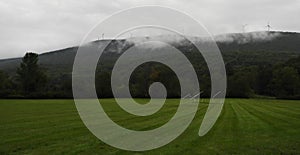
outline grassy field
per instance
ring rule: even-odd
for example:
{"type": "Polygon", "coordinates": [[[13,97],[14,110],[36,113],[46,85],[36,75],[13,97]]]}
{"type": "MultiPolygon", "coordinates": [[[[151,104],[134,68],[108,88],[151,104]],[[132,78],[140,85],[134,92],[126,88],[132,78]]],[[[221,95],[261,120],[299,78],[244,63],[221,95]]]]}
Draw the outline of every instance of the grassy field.
{"type": "MultiPolygon", "coordinates": [[[[221,115],[217,122],[211,131],[203,137],[199,137],[198,133],[201,122],[207,107],[207,103],[201,103],[195,118],[187,130],[175,140],[169,144],[161,148],[146,152],[133,152],[118,150],[103,143],[91,134],[81,121],[72,100],[0,100],[0,154],[133,154],[224,154],[300,154],[300,101],[273,100],[255,99],[227,99],[221,115]]],[[[104,108],[112,119],[119,124],[129,129],[142,130],[147,130],[155,128],[165,123],[172,117],[176,110],[178,104],[178,100],[174,99],[167,100],[167,104],[157,113],[151,116],[145,117],[135,117],[123,111],[116,105],[112,99],[104,99],[103,104],[104,108]]],[[[140,99],[139,102],[145,102],[145,100],[140,99]]]]}

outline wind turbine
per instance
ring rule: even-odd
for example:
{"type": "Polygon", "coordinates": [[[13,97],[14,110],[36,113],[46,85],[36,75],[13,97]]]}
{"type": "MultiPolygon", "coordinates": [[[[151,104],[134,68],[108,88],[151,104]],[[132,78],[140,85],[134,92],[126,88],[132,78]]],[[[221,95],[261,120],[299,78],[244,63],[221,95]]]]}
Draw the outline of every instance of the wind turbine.
{"type": "Polygon", "coordinates": [[[133,36],[132,32],[129,32],[130,36],[130,38],[133,38],[133,36]]]}
{"type": "Polygon", "coordinates": [[[102,33],[102,39],[104,39],[104,33],[102,33]]]}
{"type": "Polygon", "coordinates": [[[247,29],[248,24],[244,24],[243,26],[242,24],[243,33],[247,32],[246,31],[246,27],[247,29]]]}
{"type": "Polygon", "coordinates": [[[268,30],[269,32],[271,28],[270,22],[268,22],[268,24],[266,26],[268,30]]]}

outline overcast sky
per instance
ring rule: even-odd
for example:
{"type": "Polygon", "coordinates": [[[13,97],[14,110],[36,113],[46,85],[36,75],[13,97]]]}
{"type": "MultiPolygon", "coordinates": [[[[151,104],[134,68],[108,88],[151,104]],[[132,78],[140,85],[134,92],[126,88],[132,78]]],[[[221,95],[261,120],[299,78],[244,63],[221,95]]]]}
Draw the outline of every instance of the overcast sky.
{"type": "Polygon", "coordinates": [[[187,13],[204,24],[211,34],[218,34],[236,32],[243,32],[242,25],[247,24],[246,31],[257,31],[266,30],[266,26],[269,21],[274,30],[293,31],[300,31],[300,0],[249,0],[245,1],[241,0],[155,0],[0,0],[0,40],[1,44],[0,49],[0,59],[23,56],[26,51],[33,51],[39,53],[47,52],[53,50],[78,45],[86,33],[96,24],[113,13],[128,8],[144,5],[156,5],[165,6],[181,10],[187,13]]]}

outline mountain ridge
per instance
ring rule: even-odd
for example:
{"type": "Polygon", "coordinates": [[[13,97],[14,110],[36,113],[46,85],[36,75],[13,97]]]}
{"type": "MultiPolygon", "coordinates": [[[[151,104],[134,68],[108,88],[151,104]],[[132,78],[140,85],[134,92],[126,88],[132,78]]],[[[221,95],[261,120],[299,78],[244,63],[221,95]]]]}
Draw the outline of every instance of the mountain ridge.
{"type": "MultiPolygon", "coordinates": [[[[281,54],[281,56],[286,54],[287,57],[291,57],[295,56],[300,55],[300,33],[294,32],[268,31],[256,31],[258,32],[240,33],[233,33],[217,35],[214,37],[222,53],[225,57],[235,52],[242,52],[246,53],[255,54],[263,52],[268,53],[274,53],[281,54]]],[[[79,46],[75,46],[47,52],[39,54],[39,62],[43,67],[48,68],[52,68],[55,66],[55,70],[59,72],[66,73],[70,73],[72,69],[72,64],[74,60],[78,47],[79,46]]],[[[21,61],[21,57],[18,58],[0,59],[0,70],[11,73],[15,71],[21,61]]],[[[121,39],[119,40],[107,40],[112,42],[112,47],[109,51],[116,52],[127,43],[134,44],[134,40],[133,42],[128,39],[121,39]]],[[[184,49],[190,45],[182,44],[178,43],[177,39],[174,44],[180,46],[184,49]]],[[[100,40],[96,40],[91,42],[93,43],[100,44],[104,41],[100,40]]],[[[198,40],[202,40],[199,37],[198,40]]]]}

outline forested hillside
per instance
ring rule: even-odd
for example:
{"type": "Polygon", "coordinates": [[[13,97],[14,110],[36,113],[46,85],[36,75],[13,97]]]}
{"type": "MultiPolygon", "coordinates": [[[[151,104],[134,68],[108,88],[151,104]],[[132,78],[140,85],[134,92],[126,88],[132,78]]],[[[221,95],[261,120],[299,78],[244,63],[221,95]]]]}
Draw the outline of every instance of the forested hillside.
{"type": "MultiPolygon", "coordinates": [[[[230,34],[215,36],[215,38],[223,56],[226,66],[228,82],[227,97],[246,97],[269,96],[294,99],[300,97],[300,43],[300,34],[287,32],[251,32],[253,33],[235,34],[230,34]]],[[[72,98],[71,83],[71,77],[73,61],[78,47],[73,47],[64,49],[50,52],[39,55],[38,65],[45,74],[47,79],[45,85],[30,94],[25,94],[19,79],[17,71],[23,59],[20,58],[0,60],[0,98],[72,98]]],[[[136,69],[131,78],[131,92],[134,97],[149,97],[148,90],[149,86],[152,82],[159,81],[165,84],[168,91],[168,97],[179,97],[180,92],[178,80],[171,69],[161,64],[155,63],[146,63],[136,69]]],[[[107,48],[100,59],[95,81],[98,95],[104,97],[112,97],[110,86],[110,74],[114,63],[123,52],[130,47],[134,46],[135,41],[125,40],[113,40],[107,48]]],[[[210,77],[204,60],[195,47],[187,40],[177,40],[170,43],[180,50],[181,50],[192,63],[198,75],[201,88],[204,92],[203,96],[208,97],[210,94],[210,77]]],[[[92,42],[94,46],[101,46],[107,40],[101,41],[92,42]]],[[[201,41],[201,39],[194,38],[196,43],[201,41]]]]}

